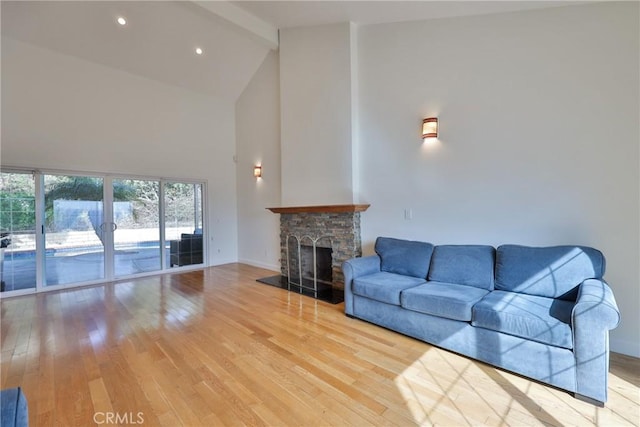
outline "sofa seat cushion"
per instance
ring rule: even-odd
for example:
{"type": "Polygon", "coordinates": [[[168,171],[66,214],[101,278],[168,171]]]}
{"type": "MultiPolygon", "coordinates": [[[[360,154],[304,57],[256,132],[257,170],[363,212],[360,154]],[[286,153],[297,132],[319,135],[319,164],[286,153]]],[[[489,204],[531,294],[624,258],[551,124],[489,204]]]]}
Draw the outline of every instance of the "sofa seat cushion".
{"type": "Polygon", "coordinates": [[[381,260],[381,271],[420,278],[426,280],[434,246],[430,243],[382,237],[378,237],[375,244],[375,250],[381,260]]]}
{"type": "Polygon", "coordinates": [[[382,302],[400,306],[400,295],[403,290],[417,286],[427,282],[423,279],[386,272],[379,272],[372,274],[357,278],[353,280],[352,290],[354,294],[376,300],[382,302]]]}
{"type": "Polygon", "coordinates": [[[594,248],[578,246],[531,247],[515,245],[504,245],[497,248],[496,258],[495,289],[553,298],[571,299],[575,300],[578,286],[585,280],[592,278],[601,279],[605,271],[605,259],[602,253],[594,248]]]}
{"type": "Polygon", "coordinates": [[[435,247],[432,257],[428,277],[428,281],[433,281],[458,284],[477,287],[482,289],[493,290],[494,286],[494,276],[495,250],[492,246],[480,245],[440,245],[435,247]]]}
{"type": "Polygon", "coordinates": [[[419,312],[460,321],[470,321],[472,318],[472,307],[485,296],[489,293],[489,291],[470,286],[439,282],[430,281],[425,284],[405,290],[401,293],[401,306],[406,309],[419,312]]]}
{"type": "Polygon", "coordinates": [[[473,311],[472,325],[528,339],[550,345],[569,349],[573,348],[572,332],[570,325],[573,303],[569,301],[502,291],[493,291],[474,306],[473,311]]]}

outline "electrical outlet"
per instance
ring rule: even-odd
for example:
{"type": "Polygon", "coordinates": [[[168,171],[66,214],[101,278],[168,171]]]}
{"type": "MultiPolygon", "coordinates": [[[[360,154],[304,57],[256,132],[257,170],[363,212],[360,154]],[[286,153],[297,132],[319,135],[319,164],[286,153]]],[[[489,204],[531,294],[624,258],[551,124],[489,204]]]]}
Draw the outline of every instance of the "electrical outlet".
{"type": "Polygon", "coordinates": [[[413,214],[412,209],[408,208],[407,208],[405,209],[404,210],[404,219],[406,220],[410,220],[413,218],[413,214]]]}

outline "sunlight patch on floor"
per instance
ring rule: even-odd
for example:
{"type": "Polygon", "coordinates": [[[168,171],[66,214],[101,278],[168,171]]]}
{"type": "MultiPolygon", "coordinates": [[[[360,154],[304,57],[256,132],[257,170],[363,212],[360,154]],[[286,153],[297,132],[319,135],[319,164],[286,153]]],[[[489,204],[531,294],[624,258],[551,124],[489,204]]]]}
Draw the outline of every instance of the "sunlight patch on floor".
{"type": "MultiPolygon", "coordinates": [[[[558,425],[639,425],[640,418],[633,420],[607,408],[599,408],[576,399],[569,393],[553,388],[446,351],[437,349],[423,353],[394,379],[394,383],[404,400],[407,408],[418,425],[440,424],[445,425],[558,425]]],[[[609,398],[625,402],[629,413],[638,408],[639,395],[627,392],[639,388],[614,374],[610,374],[609,398]],[[628,390],[621,393],[617,390],[628,390]]]]}

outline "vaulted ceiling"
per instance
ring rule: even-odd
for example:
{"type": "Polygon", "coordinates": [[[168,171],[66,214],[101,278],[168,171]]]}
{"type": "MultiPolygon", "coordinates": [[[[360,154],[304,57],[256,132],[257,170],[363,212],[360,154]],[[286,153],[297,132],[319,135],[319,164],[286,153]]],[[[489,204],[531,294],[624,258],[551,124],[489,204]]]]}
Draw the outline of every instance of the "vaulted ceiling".
{"type": "Polygon", "coordinates": [[[215,1],[3,1],[1,5],[1,32],[3,39],[8,37],[155,80],[231,100],[236,100],[269,51],[278,46],[278,28],[325,24],[350,21],[361,24],[431,19],[454,16],[494,13],[571,4],[576,1],[523,1],[519,2],[499,1],[215,1]],[[126,18],[126,25],[117,24],[118,17],[126,18]],[[203,50],[201,56],[195,53],[197,47],[203,50]]]}
{"type": "Polygon", "coordinates": [[[324,0],[284,1],[248,1],[240,0],[232,3],[279,28],[283,28],[326,24],[350,21],[361,25],[434,19],[458,16],[478,15],[563,6],[571,4],[584,3],[577,1],[546,1],[542,0],[500,1],[480,1],[476,0],[466,1],[452,0],[436,1],[432,0],[414,1],[395,0],[391,1],[328,1],[324,0]]]}
{"type": "Polygon", "coordinates": [[[1,1],[2,37],[8,37],[163,82],[200,92],[235,100],[239,95],[263,60],[269,48],[213,13],[192,2],[138,1],[113,2],[109,1],[1,1]],[[126,19],[126,25],[117,24],[118,16],[126,19]],[[201,56],[194,53],[197,47],[202,49],[201,56]]]}

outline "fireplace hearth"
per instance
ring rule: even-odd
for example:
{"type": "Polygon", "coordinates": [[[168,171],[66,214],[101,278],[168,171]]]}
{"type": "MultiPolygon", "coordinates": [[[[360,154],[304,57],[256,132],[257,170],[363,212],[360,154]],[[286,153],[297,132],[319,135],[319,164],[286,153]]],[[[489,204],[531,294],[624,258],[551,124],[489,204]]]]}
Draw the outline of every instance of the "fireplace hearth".
{"type": "MultiPolygon", "coordinates": [[[[325,206],[314,206],[267,208],[273,212],[280,214],[281,266],[281,275],[269,278],[272,285],[283,287],[282,282],[286,284],[285,288],[310,296],[336,303],[343,300],[344,281],[341,266],[344,261],[361,255],[360,222],[360,213],[366,210],[370,205],[329,205],[325,206]],[[315,251],[315,276],[314,271],[314,249],[315,251]]],[[[264,279],[258,281],[265,283],[264,279]]]]}

